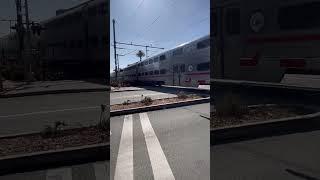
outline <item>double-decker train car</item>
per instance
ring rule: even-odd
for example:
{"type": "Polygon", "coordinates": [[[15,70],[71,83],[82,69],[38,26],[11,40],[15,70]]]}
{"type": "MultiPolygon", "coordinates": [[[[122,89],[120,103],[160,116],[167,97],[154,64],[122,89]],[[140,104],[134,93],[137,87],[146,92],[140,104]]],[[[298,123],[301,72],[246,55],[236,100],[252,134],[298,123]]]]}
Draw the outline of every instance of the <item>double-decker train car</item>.
{"type": "Polygon", "coordinates": [[[133,83],[149,84],[158,85],[164,85],[185,86],[196,87],[202,84],[210,84],[210,39],[209,35],[198,39],[181,45],[152,57],[146,59],[129,65],[120,72],[118,77],[126,82],[133,83]]]}
{"type": "MultiPolygon", "coordinates": [[[[108,74],[109,66],[108,56],[109,52],[109,42],[108,38],[109,28],[109,2],[105,0],[90,0],[68,9],[56,10],[56,16],[39,23],[43,30],[39,33],[32,33],[32,49],[39,53],[38,59],[32,59],[35,61],[40,61],[44,64],[45,68],[48,73],[62,73],[64,78],[97,77],[101,77],[105,78],[108,74]]],[[[1,38],[1,53],[3,53],[5,57],[15,57],[17,62],[17,54],[18,50],[16,33],[13,33],[8,36],[1,38]]]]}
{"type": "Polygon", "coordinates": [[[68,73],[68,76],[76,75],[76,77],[82,76],[98,76],[105,77],[108,71],[108,55],[109,47],[108,49],[109,42],[107,37],[108,35],[108,26],[109,18],[108,13],[109,5],[107,1],[103,0],[90,0],[72,8],[63,10],[58,10],[56,16],[40,23],[46,29],[41,35],[41,52],[45,62],[47,62],[48,66],[57,71],[62,71],[68,73]]]}
{"type": "Polygon", "coordinates": [[[212,32],[211,34],[214,45],[212,52],[212,57],[214,64],[213,69],[212,78],[243,80],[271,82],[281,82],[285,74],[320,74],[320,51],[318,50],[320,42],[320,0],[270,0],[266,1],[258,0],[217,0],[212,4],[211,13],[212,32]]]}

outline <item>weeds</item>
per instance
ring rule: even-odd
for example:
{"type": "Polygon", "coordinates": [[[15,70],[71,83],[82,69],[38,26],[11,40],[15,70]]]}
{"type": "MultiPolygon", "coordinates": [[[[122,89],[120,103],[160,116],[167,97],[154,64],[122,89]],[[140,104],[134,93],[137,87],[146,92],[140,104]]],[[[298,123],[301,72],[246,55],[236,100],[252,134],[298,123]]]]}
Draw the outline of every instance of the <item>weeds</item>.
{"type": "Polygon", "coordinates": [[[67,126],[67,124],[63,121],[55,121],[54,125],[53,126],[49,126],[49,125],[45,127],[43,131],[41,133],[42,137],[45,138],[54,138],[58,136],[63,129],[63,127],[67,126]]]}
{"type": "Polygon", "coordinates": [[[122,104],[124,105],[128,105],[132,102],[129,100],[124,101],[122,104]]]}
{"type": "Polygon", "coordinates": [[[141,104],[142,103],[145,105],[150,105],[154,102],[153,101],[151,97],[146,97],[148,96],[144,97],[145,98],[141,100],[141,104]]]}
{"type": "Polygon", "coordinates": [[[179,99],[184,99],[188,98],[188,96],[185,92],[181,91],[177,94],[177,95],[179,99]]]}
{"type": "Polygon", "coordinates": [[[110,130],[109,125],[110,116],[108,116],[109,111],[106,110],[106,108],[107,106],[103,104],[101,105],[101,109],[100,120],[98,126],[100,130],[104,131],[108,131],[110,130]]]}

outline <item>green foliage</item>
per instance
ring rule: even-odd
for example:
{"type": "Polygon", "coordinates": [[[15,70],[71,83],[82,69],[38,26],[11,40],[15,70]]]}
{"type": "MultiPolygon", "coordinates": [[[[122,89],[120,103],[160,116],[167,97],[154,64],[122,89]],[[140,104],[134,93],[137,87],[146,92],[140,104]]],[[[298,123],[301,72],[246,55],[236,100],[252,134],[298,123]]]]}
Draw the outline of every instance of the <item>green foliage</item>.
{"type": "Polygon", "coordinates": [[[145,98],[141,100],[141,104],[142,103],[145,105],[151,105],[153,102],[152,98],[147,96],[148,97],[143,97],[145,98]]]}
{"type": "Polygon", "coordinates": [[[109,125],[110,117],[111,116],[108,116],[109,111],[107,111],[107,106],[103,104],[102,103],[101,107],[100,122],[99,120],[98,128],[103,131],[109,131],[110,129],[109,125]]]}
{"type": "Polygon", "coordinates": [[[64,126],[67,126],[65,122],[61,121],[55,121],[54,125],[52,126],[44,126],[46,127],[42,130],[41,134],[43,138],[54,138],[58,136],[63,129],[64,126]]]}
{"type": "Polygon", "coordinates": [[[181,91],[177,94],[177,95],[179,99],[184,99],[188,98],[188,96],[185,92],[181,91]]]}
{"type": "Polygon", "coordinates": [[[124,105],[128,105],[132,102],[129,100],[124,101],[122,104],[124,105]]]}

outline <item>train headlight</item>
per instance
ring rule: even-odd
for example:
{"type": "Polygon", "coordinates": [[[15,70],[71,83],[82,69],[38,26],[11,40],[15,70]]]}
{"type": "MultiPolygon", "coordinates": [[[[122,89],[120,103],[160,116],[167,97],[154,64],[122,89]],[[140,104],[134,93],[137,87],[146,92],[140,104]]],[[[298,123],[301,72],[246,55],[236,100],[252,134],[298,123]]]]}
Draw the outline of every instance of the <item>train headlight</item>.
{"type": "Polygon", "coordinates": [[[188,67],[188,71],[191,72],[193,71],[193,65],[189,65],[188,67]]]}
{"type": "Polygon", "coordinates": [[[264,27],[265,21],[265,19],[263,13],[259,11],[256,12],[251,15],[250,22],[250,26],[253,31],[257,33],[257,32],[262,31],[260,30],[264,27]]]}

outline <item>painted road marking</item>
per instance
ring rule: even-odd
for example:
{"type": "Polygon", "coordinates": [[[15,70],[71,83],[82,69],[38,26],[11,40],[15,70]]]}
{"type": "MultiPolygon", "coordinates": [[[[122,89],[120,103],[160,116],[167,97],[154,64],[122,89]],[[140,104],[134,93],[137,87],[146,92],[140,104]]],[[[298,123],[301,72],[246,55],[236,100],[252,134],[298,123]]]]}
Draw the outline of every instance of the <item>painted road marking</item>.
{"type": "Polygon", "coordinates": [[[72,180],[72,175],[71,168],[60,168],[62,169],[58,169],[48,170],[46,174],[46,180],[72,180]]]}
{"type": "Polygon", "coordinates": [[[154,177],[155,180],[175,180],[174,176],[166,158],[166,157],[162,149],[159,141],[153,129],[147,114],[145,113],[140,113],[140,120],[143,131],[145,138],[146,143],[149,156],[151,163],[152,168],[154,177]]]}
{"type": "Polygon", "coordinates": [[[104,163],[94,163],[94,168],[96,180],[107,180],[107,175],[106,164],[104,163]]]}
{"type": "Polygon", "coordinates": [[[133,180],[133,124],[132,119],[133,119],[132,115],[126,115],[124,119],[123,127],[121,137],[117,159],[114,180],[133,180]]]}
{"type": "Polygon", "coordinates": [[[58,112],[71,111],[83,110],[90,109],[96,109],[101,107],[99,106],[93,106],[89,107],[85,107],[77,108],[63,109],[57,110],[45,111],[41,111],[28,113],[18,114],[12,115],[8,115],[0,116],[0,118],[7,118],[14,117],[27,116],[31,115],[44,114],[54,113],[58,112]]]}

